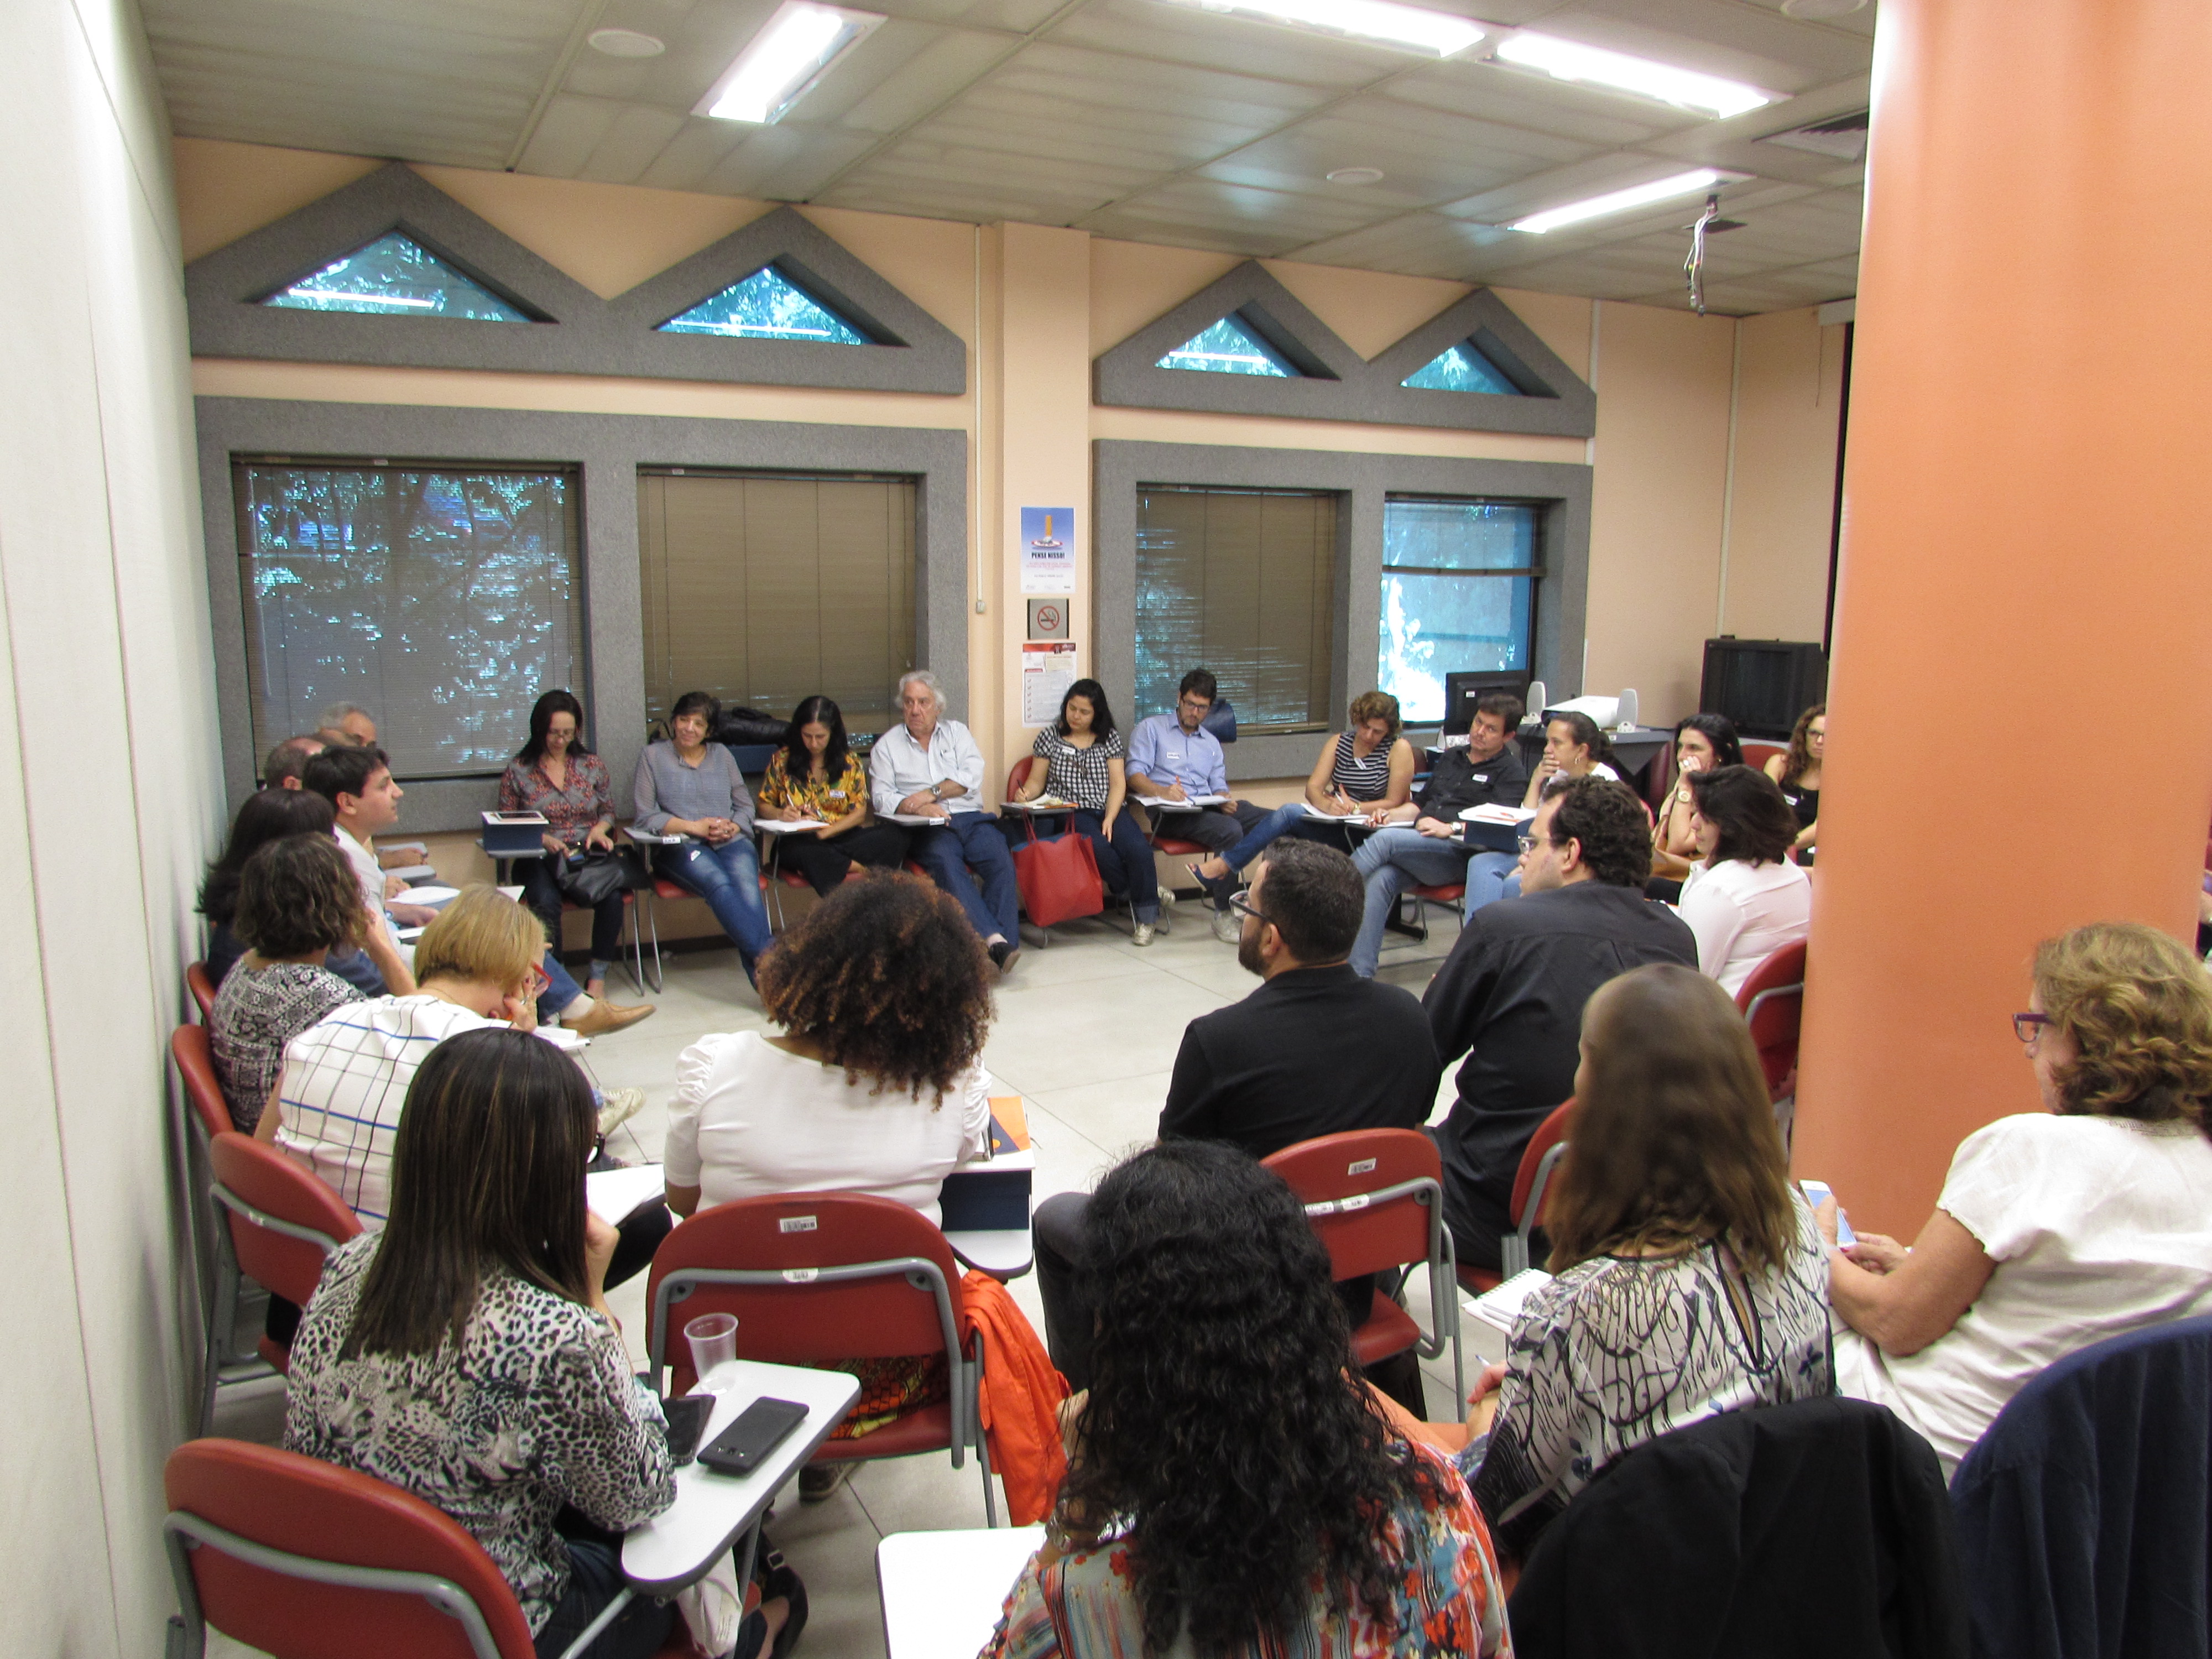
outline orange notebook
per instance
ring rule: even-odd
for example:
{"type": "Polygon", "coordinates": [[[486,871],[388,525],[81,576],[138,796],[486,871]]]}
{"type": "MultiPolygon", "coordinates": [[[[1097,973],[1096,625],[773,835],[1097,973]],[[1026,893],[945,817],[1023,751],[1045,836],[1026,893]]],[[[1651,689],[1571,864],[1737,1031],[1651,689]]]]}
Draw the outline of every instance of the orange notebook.
{"type": "Polygon", "coordinates": [[[996,1157],[1030,1147],[1030,1144],[1023,1099],[1018,1096],[990,1097],[989,1103],[992,1116],[990,1156],[996,1157]]]}

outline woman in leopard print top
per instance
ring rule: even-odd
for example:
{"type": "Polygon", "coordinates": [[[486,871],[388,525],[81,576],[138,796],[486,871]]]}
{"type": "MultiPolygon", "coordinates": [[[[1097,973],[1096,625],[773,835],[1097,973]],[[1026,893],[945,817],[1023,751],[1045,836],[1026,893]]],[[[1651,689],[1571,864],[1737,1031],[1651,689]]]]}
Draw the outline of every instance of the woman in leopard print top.
{"type": "MultiPolygon", "coordinates": [[[[602,1288],[617,1234],[585,1209],[583,1182],[595,1125],[589,1088],[574,1062],[533,1036],[502,1029],[463,1033],[436,1046],[416,1073],[396,1140],[388,1224],[345,1244],[331,1258],[292,1350],[286,1449],[373,1475],[436,1505],[477,1538],[514,1590],[542,1653],[559,1653],[620,1589],[619,1534],[663,1511],[674,1498],[673,1473],[659,1403],[633,1373],[602,1288]]],[[[641,1599],[626,1609],[588,1650],[592,1659],[656,1653],[675,1614],[673,1606],[641,1599]]]]}

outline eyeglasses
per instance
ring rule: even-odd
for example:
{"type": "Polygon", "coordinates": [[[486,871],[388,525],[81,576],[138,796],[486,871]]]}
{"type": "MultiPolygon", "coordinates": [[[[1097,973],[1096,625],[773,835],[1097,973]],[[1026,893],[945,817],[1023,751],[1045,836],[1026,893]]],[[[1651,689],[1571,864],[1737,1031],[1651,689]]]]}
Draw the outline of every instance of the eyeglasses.
{"type": "Polygon", "coordinates": [[[1525,854],[1534,850],[1538,844],[1538,838],[1533,835],[1521,834],[1516,838],[1520,852],[1525,854]]]}
{"type": "Polygon", "coordinates": [[[2054,1026],[2057,1023],[2053,1017],[2042,1013],[2030,1012],[2016,1013],[2011,1017],[2016,1039],[2024,1045],[2034,1042],[2044,1028],[2054,1026]]]}
{"type": "Polygon", "coordinates": [[[1179,698],[1179,706],[1202,715],[1210,711],[1211,702],[1207,700],[1187,696],[1179,698]]]}
{"type": "Polygon", "coordinates": [[[1250,916],[1268,925],[1273,925],[1272,920],[1258,910],[1249,902],[1252,890],[1249,886],[1234,890],[1229,896],[1229,902],[1231,908],[1241,914],[1250,916]]]}

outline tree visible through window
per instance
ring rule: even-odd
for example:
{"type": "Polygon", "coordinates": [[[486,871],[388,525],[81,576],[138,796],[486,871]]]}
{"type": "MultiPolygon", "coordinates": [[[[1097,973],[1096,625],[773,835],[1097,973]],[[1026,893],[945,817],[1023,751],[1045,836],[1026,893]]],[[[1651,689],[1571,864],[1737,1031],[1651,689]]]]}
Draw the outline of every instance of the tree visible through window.
{"type": "Polygon", "coordinates": [[[1497,395],[1518,396],[1523,394],[1497,365],[1470,340],[1454,344],[1401,383],[1407,387],[1497,395]]]}
{"type": "Polygon", "coordinates": [[[542,690],[561,687],[584,693],[575,480],[567,470],[241,461],[234,468],[252,718],[257,754],[288,735],[313,730],[327,704],[347,700],[369,708],[402,778],[495,774],[526,737],[529,708],[542,690]]]}
{"type": "Polygon", "coordinates": [[[1540,504],[1499,501],[1390,499],[1385,507],[1379,638],[1380,689],[1396,696],[1408,725],[1435,723],[1444,715],[1444,676],[1454,672],[1523,670],[1530,665],[1535,587],[1540,577],[1540,504]]]}
{"type": "Polygon", "coordinates": [[[1271,377],[1296,377],[1299,373],[1234,313],[1218,320],[1159,360],[1157,368],[1271,377]]]}
{"type": "Polygon", "coordinates": [[[260,303],[271,307],[401,316],[434,316],[524,324],[532,320],[525,313],[400,232],[393,231],[266,297],[260,303]]]}
{"type": "Polygon", "coordinates": [[[734,337],[766,338],[844,344],[871,344],[866,335],[798,287],[771,264],[714,295],[659,325],[659,331],[710,334],[734,337]]]}

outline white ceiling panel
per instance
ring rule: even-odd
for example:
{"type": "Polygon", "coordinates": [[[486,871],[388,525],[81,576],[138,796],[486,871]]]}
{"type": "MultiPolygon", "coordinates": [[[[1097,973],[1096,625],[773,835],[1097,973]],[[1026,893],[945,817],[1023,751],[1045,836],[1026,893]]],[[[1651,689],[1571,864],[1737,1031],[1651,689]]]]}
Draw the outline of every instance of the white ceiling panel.
{"type": "Polygon", "coordinates": [[[781,124],[756,128],[689,112],[778,0],[143,0],[158,73],[178,132],[301,148],[973,221],[1079,224],[1105,234],[1464,280],[1504,280],[1626,300],[1671,290],[1696,198],[1534,239],[1492,228],[1497,222],[1704,163],[1754,175],[1723,192],[1724,210],[1747,227],[1715,240],[1711,271],[1731,307],[1847,292],[1855,282],[1861,168],[1756,142],[1760,136],[1864,105],[1872,9],[1826,26],[1783,17],[1775,0],[1421,0],[1505,27],[1528,24],[1796,94],[1729,123],[1475,60],[1443,62],[1156,0],[867,0],[891,19],[837,64],[781,124]],[[581,29],[601,25],[653,34],[666,49],[650,59],[615,60],[580,45],[581,29]],[[1324,174],[1345,166],[1382,169],[1373,185],[1328,185],[1324,174]]]}
{"type": "Polygon", "coordinates": [[[1268,189],[1347,195],[1376,210],[1424,206],[1496,187],[1528,174],[1589,157],[1593,149],[1571,141],[1464,118],[1376,96],[1354,98],[1201,168],[1204,176],[1268,189]],[[1328,172],[1353,165],[1380,168],[1382,180],[1355,188],[1326,184],[1328,172]]]}

